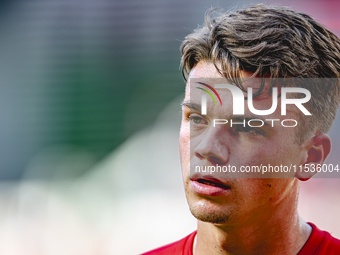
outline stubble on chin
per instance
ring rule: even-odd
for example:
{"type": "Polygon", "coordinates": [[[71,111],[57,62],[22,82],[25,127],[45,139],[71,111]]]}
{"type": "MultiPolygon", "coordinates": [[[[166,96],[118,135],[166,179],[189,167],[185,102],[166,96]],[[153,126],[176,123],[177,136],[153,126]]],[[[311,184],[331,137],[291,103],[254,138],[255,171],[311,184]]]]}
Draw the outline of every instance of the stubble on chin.
{"type": "Polygon", "coordinates": [[[209,223],[218,224],[223,224],[227,223],[230,219],[230,214],[228,214],[225,212],[208,212],[201,208],[202,209],[195,208],[189,204],[189,207],[190,211],[195,218],[201,221],[209,223]]]}

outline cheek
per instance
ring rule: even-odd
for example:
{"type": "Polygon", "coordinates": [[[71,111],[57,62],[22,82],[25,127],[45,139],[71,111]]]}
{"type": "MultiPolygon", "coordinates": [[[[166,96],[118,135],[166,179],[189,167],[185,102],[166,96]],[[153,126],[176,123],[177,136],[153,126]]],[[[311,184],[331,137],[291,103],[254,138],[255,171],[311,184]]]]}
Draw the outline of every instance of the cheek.
{"type": "Polygon", "coordinates": [[[182,176],[184,184],[184,188],[187,195],[189,185],[190,165],[190,133],[189,128],[185,125],[188,125],[186,123],[182,121],[180,132],[179,141],[179,146],[180,156],[181,166],[182,176]]]}
{"type": "Polygon", "coordinates": [[[282,196],[285,194],[284,189],[287,185],[285,183],[289,180],[285,179],[276,179],[262,178],[260,179],[255,179],[245,180],[242,187],[244,191],[243,197],[245,204],[252,205],[256,207],[264,207],[272,205],[277,203],[282,200],[282,196]]]}
{"type": "MultiPolygon", "coordinates": [[[[231,154],[230,160],[231,159],[236,158],[238,163],[242,165],[256,165],[270,161],[271,161],[273,148],[270,149],[268,146],[271,146],[261,143],[250,143],[248,144],[240,144],[230,148],[231,154]]],[[[276,157],[277,157],[277,154],[273,153],[276,157]]]]}
{"type": "Polygon", "coordinates": [[[235,154],[238,158],[240,162],[245,162],[249,164],[263,164],[268,163],[277,164],[292,163],[292,161],[296,156],[297,152],[294,145],[288,143],[288,142],[273,140],[269,140],[265,142],[253,143],[250,142],[241,146],[236,147],[234,151],[235,154]]]}
{"type": "Polygon", "coordinates": [[[180,156],[182,164],[187,161],[190,160],[190,131],[188,127],[188,124],[182,121],[181,127],[180,130],[179,142],[180,156]]]}

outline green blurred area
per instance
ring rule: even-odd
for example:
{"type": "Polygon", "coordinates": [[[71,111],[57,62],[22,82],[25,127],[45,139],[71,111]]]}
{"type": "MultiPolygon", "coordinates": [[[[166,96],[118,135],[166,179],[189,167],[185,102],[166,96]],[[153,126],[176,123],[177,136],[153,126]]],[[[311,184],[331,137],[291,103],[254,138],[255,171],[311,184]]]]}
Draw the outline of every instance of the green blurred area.
{"type": "MultiPolygon", "coordinates": [[[[0,144],[0,180],[27,178],[77,177],[83,174],[132,135],[138,131],[152,125],[157,116],[166,105],[184,92],[184,82],[179,68],[180,60],[179,47],[185,36],[199,24],[203,24],[203,15],[210,6],[221,7],[226,10],[257,3],[262,1],[204,1],[156,0],[140,1],[136,0],[124,1],[101,0],[97,1],[81,0],[15,0],[0,2],[0,97],[0,117],[1,121],[0,144]]],[[[336,9],[329,4],[313,10],[321,20],[327,21],[335,32],[339,32],[336,9]]],[[[308,1],[298,1],[297,6],[303,6],[310,13],[308,1]]],[[[291,1],[282,1],[282,4],[292,5],[291,1]]]]}
{"type": "Polygon", "coordinates": [[[76,154],[85,152],[92,157],[88,165],[81,165],[82,169],[71,167],[65,169],[65,176],[79,176],[137,131],[151,125],[164,106],[184,91],[184,83],[179,68],[180,55],[179,50],[180,43],[186,32],[182,27],[188,25],[188,18],[182,14],[182,10],[172,3],[152,1],[148,3],[137,1],[122,2],[114,1],[91,1],[9,1],[1,19],[0,30],[4,36],[0,39],[0,45],[2,73],[1,83],[3,104],[2,113],[2,140],[8,141],[0,146],[2,153],[0,179],[37,178],[50,178],[55,176],[56,166],[76,154]],[[43,167],[37,167],[43,161],[43,167]],[[31,168],[41,169],[36,171],[31,168]]]}

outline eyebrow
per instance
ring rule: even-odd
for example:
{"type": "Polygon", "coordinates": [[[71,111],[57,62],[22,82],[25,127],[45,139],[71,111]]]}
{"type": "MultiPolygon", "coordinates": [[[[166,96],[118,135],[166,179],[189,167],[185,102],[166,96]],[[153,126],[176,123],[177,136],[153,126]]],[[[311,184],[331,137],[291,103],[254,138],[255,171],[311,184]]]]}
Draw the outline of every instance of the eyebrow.
{"type": "Polygon", "coordinates": [[[183,101],[182,104],[182,106],[185,106],[189,108],[194,110],[201,111],[201,105],[196,103],[191,103],[187,101],[183,101]]]}

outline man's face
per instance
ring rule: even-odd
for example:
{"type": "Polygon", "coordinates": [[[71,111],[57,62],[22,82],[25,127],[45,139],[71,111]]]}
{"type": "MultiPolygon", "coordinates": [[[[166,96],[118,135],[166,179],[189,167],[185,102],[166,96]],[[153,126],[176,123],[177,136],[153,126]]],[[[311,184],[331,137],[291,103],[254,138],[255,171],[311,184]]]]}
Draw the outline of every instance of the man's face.
{"type": "MultiPolygon", "coordinates": [[[[294,178],[294,172],[286,173],[285,177],[292,178],[232,178],[229,173],[217,177],[208,173],[190,174],[190,167],[219,165],[224,166],[235,166],[237,170],[242,166],[258,166],[263,165],[280,166],[301,165],[305,159],[304,147],[296,143],[296,130],[298,126],[289,128],[281,126],[280,122],[276,122],[274,128],[267,124],[260,128],[243,128],[238,125],[231,126],[227,124],[213,126],[213,119],[233,119],[232,95],[228,89],[216,89],[223,102],[223,106],[215,107],[212,99],[208,97],[207,104],[207,115],[201,115],[201,111],[192,106],[201,104],[201,98],[203,91],[199,89],[193,89],[199,84],[190,84],[193,78],[211,78],[212,82],[208,85],[214,86],[213,79],[222,78],[212,63],[200,61],[192,70],[189,76],[184,102],[180,135],[180,150],[182,171],[186,195],[190,209],[194,216],[200,220],[215,223],[221,223],[235,225],[255,220],[273,212],[279,203],[290,200],[293,204],[297,196],[298,180],[294,178]]],[[[265,87],[264,92],[254,100],[254,109],[269,109],[272,104],[272,97],[267,93],[269,89],[265,87]]],[[[287,107],[287,116],[281,116],[280,99],[278,99],[278,107],[274,113],[265,117],[265,119],[292,119],[299,120],[297,110],[287,107]]],[[[257,119],[260,117],[250,113],[245,99],[245,112],[244,116],[253,119],[257,119]]],[[[249,76],[249,73],[244,72],[245,77],[249,76]]],[[[258,83],[253,85],[258,88],[258,83]]]]}

